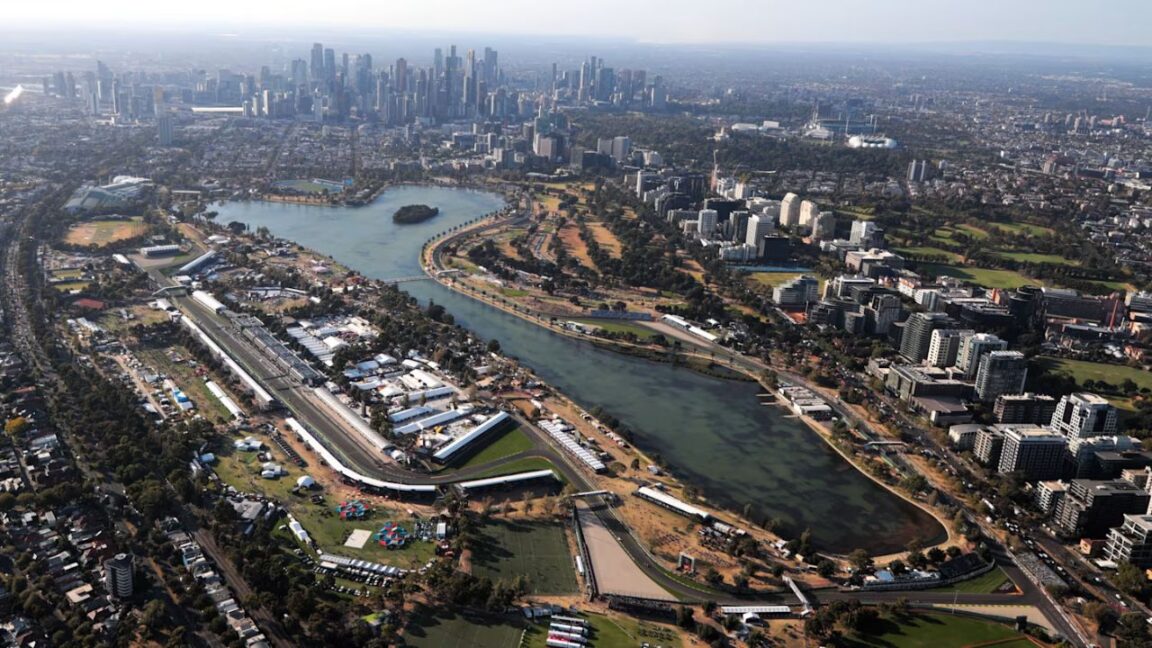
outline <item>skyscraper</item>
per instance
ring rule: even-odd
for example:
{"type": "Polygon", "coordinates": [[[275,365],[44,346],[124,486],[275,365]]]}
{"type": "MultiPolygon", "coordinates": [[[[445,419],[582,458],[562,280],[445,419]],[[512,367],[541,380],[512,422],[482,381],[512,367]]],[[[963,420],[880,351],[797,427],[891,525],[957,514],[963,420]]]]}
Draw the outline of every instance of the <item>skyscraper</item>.
{"type": "Polygon", "coordinates": [[[311,50],[310,66],[309,70],[313,81],[321,81],[324,77],[324,49],[322,43],[314,43],[311,50]]]}
{"type": "Polygon", "coordinates": [[[991,402],[1003,394],[1016,394],[1022,392],[1027,376],[1027,359],[1020,351],[997,350],[984,354],[979,363],[975,384],[977,396],[983,401],[991,402]]]}

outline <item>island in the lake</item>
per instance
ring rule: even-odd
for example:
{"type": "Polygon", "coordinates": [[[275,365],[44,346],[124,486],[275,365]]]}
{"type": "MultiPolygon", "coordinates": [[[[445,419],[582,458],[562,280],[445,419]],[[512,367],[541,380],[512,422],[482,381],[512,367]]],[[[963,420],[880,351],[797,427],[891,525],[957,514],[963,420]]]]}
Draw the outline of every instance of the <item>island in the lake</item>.
{"type": "Polygon", "coordinates": [[[439,214],[439,208],[421,204],[412,204],[403,206],[394,213],[393,220],[396,223],[407,224],[423,222],[439,214]]]}

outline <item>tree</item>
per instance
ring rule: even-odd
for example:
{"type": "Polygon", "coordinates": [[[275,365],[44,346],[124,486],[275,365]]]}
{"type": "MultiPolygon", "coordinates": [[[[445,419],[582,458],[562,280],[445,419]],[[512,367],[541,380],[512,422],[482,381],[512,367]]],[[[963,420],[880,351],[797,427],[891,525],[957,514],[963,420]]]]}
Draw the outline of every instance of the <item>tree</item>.
{"type": "Polygon", "coordinates": [[[889,563],[888,568],[890,572],[894,575],[899,576],[907,572],[907,566],[902,560],[896,559],[889,563]]]}
{"type": "Polygon", "coordinates": [[[857,570],[865,570],[872,566],[873,561],[868,551],[862,548],[857,548],[848,555],[848,559],[857,570]]]}
{"type": "Polygon", "coordinates": [[[1120,646],[1124,648],[1133,648],[1147,646],[1152,642],[1152,638],[1147,621],[1141,614],[1134,612],[1127,612],[1120,617],[1114,632],[1120,646]]]}
{"type": "Polygon", "coordinates": [[[824,559],[817,564],[817,570],[821,577],[826,578],[831,578],[836,572],[836,564],[830,560],[824,559]]]}
{"type": "Polygon", "coordinates": [[[1137,567],[1131,563],[1121,563],[1114,578],[1115,585],[1121,590],[1133,596],[1139,596],[1145,588],[1146,580],[1142,571],[1137,567]]]}
{"type": "Polygon", "coordinates": [[[493,339],[487,343],[487,351],[490,353],[499,353],[501,349],[500,341],[493,339]]]}

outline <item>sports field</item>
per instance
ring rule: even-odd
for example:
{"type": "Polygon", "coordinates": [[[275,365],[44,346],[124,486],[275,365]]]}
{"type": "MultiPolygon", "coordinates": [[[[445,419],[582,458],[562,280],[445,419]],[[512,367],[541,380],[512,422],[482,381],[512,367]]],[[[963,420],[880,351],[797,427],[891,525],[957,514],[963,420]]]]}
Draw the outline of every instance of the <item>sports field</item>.
{"type": "Polygon", "coordinates": [[[486,524],[480,531],[472,551],[472,572],[475,576],[488,578],[494,581],[501,579],[510,580],[522,575],[529,580],[528,591],[533,594],[570,594],[578,590],[573,567],[573,551],[568,545],[562,525],[555,523],[508,521],[497,521],[486,524]]]}
{"type": "Polygon", "coordinates": [[[487,446],[473,455],[460,467],[462,468],[483,465],[528,450],[532,447],[532,442],[518,425],[510,428],[491,441],[487,446]]]}
{"type": "Polygon", "coordinates": [[[843,645],[855,648],[875,647],[894,648],[960,648],[1024,637],[1011,627],[1000,623],[967,617],[933,613],[918,613],[896,621],[881,619],[862,632],[852,633],[845,636],[843,645]]]}
{"type": "Polygon", "coordinates": [[[142,235],[148,231],[149,225],[138,218],[127,220],[103,220],[89,221],[76,224],[69,229],[65,237],[65,243],[72,245],[102,247],[123,240],[134,238],[142,235]]]}

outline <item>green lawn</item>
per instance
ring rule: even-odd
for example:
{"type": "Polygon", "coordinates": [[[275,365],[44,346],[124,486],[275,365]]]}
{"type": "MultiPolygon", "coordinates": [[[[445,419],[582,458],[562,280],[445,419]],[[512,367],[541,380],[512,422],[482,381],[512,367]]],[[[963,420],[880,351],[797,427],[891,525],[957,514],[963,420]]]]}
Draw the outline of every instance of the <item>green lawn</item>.
{"type": "Polygon", "coordinates": [[[504,296],[510,298],[518,298],[526,296],[529,293],[526,291],[521,289],[503,288],[501,291],[504,296]]]}
{"type": "Polygon", "coordinates": [[[607,332],[620,334],[631,333],[635,335],[642,340],[657,334],[656,331],[638,323],[625,320],[593,319],[577,319],[573,320],[590,326],[594,326],[602,329],[607,332]]]}
{"type": "Polygon", "coordinates": [[[955,226],[955,229],[963,232],[972,238],[980,240],[983,239],[988,238],[989,234],[988,232],[978,227],[968,224],[960,224],[955,226]]]}
{"type": "MultiPolygon", "coordinates": [[[[483,471],[474,476],[475,479],[546,469],[551,469],[555,470],[555,466],[548,460],[540,457],[527,457],[506,464],[483,471]]],[[[564,476],[558,474],[562,481],[564,476]]]]}
{"type": "Polygon", "coordinates": [[[1044,264],[1075,266],[1081,265],[1078,261],[1068,259],[1059,255],[1053,254],[1044,254],[1024,252],[1012,250],[998,250],[994,253],[1001,258],[1010,259],[1021,263],[1044,264]]]}
{"type": "Polygon", "coordinates": [[[935,592],[953,592],[981,594],[1004,592],[1001,588],[1011,581],[1008,577],[1000,568],[995,568],[987,573],[975,578],[949,586],[934,589],[935,592]]]}
{"type": "Polygon", "coordinates": [[[929,263],[921,263],[916,265],[921,273],[936,276],[946,275],[955,278],[975,283],[985,287],[992,288],[1013,289],[1025,284],[1043,285],[1042,281],[1034,279],[1015,271],[929,263]]]}
{"type": "Polygon", "coordinates": [[[901,648],[961,648],[998,640],[1007,640],[1023,636],[1007,625],[968,617],[926,612],[911,615],[899,621],[880,620],[865,632],[854,633],[847,636],[845,645],[862,648],[866,647],[901,648]]]}
{"type": "Polygon", "coordinates": [[[931,257],[941,257],[949,259],[953,261],[957,261],[961,258],[959,254],[940,248],[925,246],[914,247],[894,248],[893,251],[904,256],[931,257]]]}
{"type": "Polygon", "coordinates": [[[61,292],[82,291],[88,287],[89,282],[85,281],[70,281],[68,282],[64,282],[53,284],[54,289],[61,292]]]}
{"type": "Polygon", "coordinates": [[[508,581],[521,575],[528,579],[530,594],[570,594],[578,591],[573,564],[573,552],[565,538],[563,525],[559,523],[508,521],[489,521],[478,532],[472,548],[472,572],[475,576],[508,581]]]}
{"type": "Polygon", "coordinates": [[[1005,231],[1012,234],[1020,234],[1022,233],[1034,236],[1041,236],[1053,234],[1053,230],[1047,227],[1025,223],[1007,223],[995,222],[988,225],[1005,231]]]}
{"type": "Polygon", "coordinates": [[[505,431],[483,449],[471,456],[460,468],[471,467],[481,465],[507,457],[514,454],[528,450],[532,447],[532,442],[520,427],[516,426],[505,431]]]}
{"type": "Polygon", "coordinates": [[[516,648],[523,633],[523,621],[510,622],[504,618],[461,613],[440,609],[434,611],[425,609],[417,613],[405,629],[403,639],[398,645],[416,648],[516,648]]]}
{"type": "Polygon", "coordinates": [[[786,272],[755,272],[749,274],[749,278],[761,285],[771,288],[776,286],[803,274],[803,273],[792,271],[786,272]]]}
{"type": "MultiPolygon", "coordinates": [[[[585,617],[591,626],[589,646],[600,648],[626,648],[639,647],[644,641],[654,646],[658,645],[664,648],[680,648],[682,644],[677,634],[670,627],[646,621],[642,621],[626,617],[610,617],[594,614],[590,614],[585,617]]],[[[538,625],[530,625],[525,636],[524,648],[546,648],[548,623],[544,622],[538,625]]]]}
{"type": "Polygon", "coordinates": [[[1140,369],[1122,365],[1049,357],[1043,357],[1038,360],[1050,371],[1067,373],[1075,378],[1078,383],[1083,384],[1085,380],[1102,381],[1118,387],[1127,379],[1133,380],[1138,389],[1148,388],[1152,390],[1152,373],[1140,369]]]}

